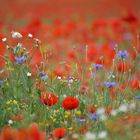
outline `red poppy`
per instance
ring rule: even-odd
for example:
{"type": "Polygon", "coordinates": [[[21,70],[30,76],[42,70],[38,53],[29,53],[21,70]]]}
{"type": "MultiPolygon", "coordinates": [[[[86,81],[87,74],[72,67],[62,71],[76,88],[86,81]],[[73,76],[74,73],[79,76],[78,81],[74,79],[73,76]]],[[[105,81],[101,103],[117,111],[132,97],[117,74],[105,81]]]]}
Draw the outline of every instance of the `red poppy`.
{"type": "Polygon", "coordinates": [[[131,88],[134,89],[139,89],[139,80],[138,79],[134,79],[131,84],[131,88]]]}
{"type": "Polygon", "coordinates": [[[0,134],[0,140],[14,140],[12,139],[17,140],[45,140],[46,138],[46,136],[44,132],[39,131],[38,126],[38,125],[34,123],[30,128],[17,130],[13,130],[7,127],[3,128],[0,134]]]}
{"type": "Polygon", "coordinates": [[[68,57],[72,59],[75,59],[76,58],[76,54],[75,50],[70,50],[68,53],[68,57]]]}
{"type": "Polygon", "coordinates": [[[62,105],[66,110],[71,110],[76,109],[79,105],[79,100],[77,98],[73,97],[67,97],[63,100],[62,105]]]}
{"type": "Polygon", "coordinates": [[[129,71],[127,70],[129,70],[131,66],[128,64],[126,64],[122,62],[121,61],[118,65],[118,68],[117,68],[119,72],[129,71]]]}
{"type": "Polygon", "coordinates": [[[66,133],[66,129],[64,128],[55,128],[53,132],[54,137],[55,137],[59,139],[63,138],[64,137],[66,133]]]}
{"type": "Polygon", "coordinates": [[[95,113],[96,108],[95,107],[94,105],[90,105],[90,113],[95,113]]]}
{"type": "Polygon", "coordinates": [[[81,88],[81,93],[83,94],[87,94],[88,92],[88,86],[84,85],[82,85],[81,88]]]}
{"type": "Polygon", "coordinates": [[[45,104],[49,106],[53,106],[53,105],[57,104],[58,100],[58,99],[54,94],[50,93],[43,92],[41,96],[41,100],[43,104],[45,104]]]}
{"type": "Polygon", "coordinates": [[[122,20],[128,23],[131,23],[139,21],[138,20],[137,16],[133,13],[131,12],[129,12],[128,15],[127,15],[123,17],[122,16],[122,20]]]}
{"type": "Polygon", "coordinates": [[[23,117],[21,113],[20,113],[16,115],[13,115],[11,118],[10,116],[10,120],[18,121],[22,121],[23,117]]]}

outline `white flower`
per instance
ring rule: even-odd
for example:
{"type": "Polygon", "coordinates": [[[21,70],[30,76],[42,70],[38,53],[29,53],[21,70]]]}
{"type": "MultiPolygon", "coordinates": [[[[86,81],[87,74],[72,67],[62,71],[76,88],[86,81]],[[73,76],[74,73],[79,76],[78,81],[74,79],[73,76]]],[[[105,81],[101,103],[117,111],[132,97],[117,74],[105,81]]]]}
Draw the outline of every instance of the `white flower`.
{"type": "Polygon", "coordinates": [[[118,110],[114,109],[111,111],[111,115],[114,116],[116,116],[118,112],[118,110]]]}
{"type": "Polygon", "coordinates": [[[60,80],[62,79],[61,76],[58,76],[57,79],[60,80]]]}
{"type": "Polygon", "coordinates": [[[74,78],[73,77],[69,77],[68,80],[69,85],[70,84],[74,82],[74,78]]]}
{"type": "Polygon", "coordinates": [[[7,38],[2,38],[2,42],[6,42],[7,40],[7,38]]]}
{"type": "Polygon", "coordinates": [[[32,38],[33,36],[33,35],[29,33],[28,36],[28,38],[32,38]]]}
{"type": "Polygon", "coordinates": [[[121,106],[120,104],[119,111],[122,112],[127,112],[128,108],[128,105],[126,104],[122,104],[121,106]]]}
{"type": "Polygon", "coordinates": [[[64,94],[63,96],[65,99],[66,95],[66,94],[64,94]]]}
{"type": "Polygon", "coordinates": [[[12,31],[11,34],[12,32],[12,37],[15,39],[24,37],[18,32],[16,32],[12,31]]]}
{"type": "Polygon", "coordinates": [[[99,117],[99,119],[103,121],[107,120],[107,116],[103,114],[102,113],[99,117]]]}
{"type": "Polygon", "coordinates": [[[97,114],[102,115],[105,113],[105,109],[102,107],[103,108],[98,108],[97,110],[97,114]]]}
{"type": "Polygon", "coordinates": [[[107,137],[107,132],[106,131],[102,131],[98,133],[98,137],[99,139],[103,139],[107,137]]]}
{"type": "Polygon", "coordinates": [[[84,140],[95,140],[96,138],[96,134],[95,133],[87,132],[85,135],[86,139],[84,140]]]}
{"type": "Polygon", "coordinates": [[[136,107],[136,103],[132,102],[131,104],[130,102],[129,108],[131,109],[135,109],[136,107]]]}
{"type": "Polygon", "coordinates": [[[35,41],[39,43],[40,43],[40,40],[38,38],[34,38],[35,41]]]}
{"type": "Polygon", "coordinates": [[[8,122],[9,125],[12,125],[13,123],[12,119],[11,121],[10,119],[8,122]]]}
{"type": "Polygon", "coordinates": [[[17,45],[18,47],[22,47],[22,43],[18,43],[17,45]]]}
{"type": "Polygon", "coordinates": [[[29,72],[27,74],[28,77],[31,77],[32,74],[29,72]]]}
{"type": "Polygon", "coordinates": [[[80,136],[79,135],[75,133],[75,134],[72,135],[72,138],[76,139],[80,136]]]}

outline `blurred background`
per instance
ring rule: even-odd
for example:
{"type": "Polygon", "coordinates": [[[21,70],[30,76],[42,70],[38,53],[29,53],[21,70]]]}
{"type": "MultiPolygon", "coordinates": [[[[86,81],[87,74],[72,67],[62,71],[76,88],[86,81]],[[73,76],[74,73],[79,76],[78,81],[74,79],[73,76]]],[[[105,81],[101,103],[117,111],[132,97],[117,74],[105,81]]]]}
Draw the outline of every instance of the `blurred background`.
{"type": "MultiPolygon", "coordinates": [[[[126,47],[131,50],[132,46],[137,46],[140,51],[140,47],[136,43],[138,39],[136,36],[140,33],[140,0],[0,0],[0,40],[4,37],[9,37],[8,41],[9,39],[12,43],[11,35],[11,31],[18,31],[23,35],[23,39],[27,39],[28,33],[32,34],[43,42],[43,47],[48,56],[52,56],[51,60],[53,61],[54,67],[56,66],[56,70],[58,69],[56,65],[57,63],[56,60],[69,63],[77,58],[75,52],[85,55],[84,54],[86,44],[89,46],[88,51],[88,57],[89,62],[96,61],[95,59],[101,57],[99,56],[104,56],[106,65],[110,65],[114,56],[114,50],[113,48],[115,44],[118,44],[120,48],[125,49],[126,47]],[[74,48],[78,49],[76,51],[72,49],[74,48]]],[[[0,54],[4,55],[5,51],[4,47],[1,47],[0,48],[0,54]]],[[[34,58],[41,58],[39,53],[34,58]]],[[[24,45],[28,47],[32,45],[26,44],[24,45]]],[[[1,46],[4,46],[4,44],[0,43],[1,46]]],[[[38,64],[41,61],[37,60],[38,64]]],[[[68,66],[65,67],[68,69],[68,66]]]]}
{"type": "Polygon", "coordinates": [[[65,20],[69,20],[69,18],[80,18],[88,20],[100,18],[110,18],[119,17],[129,12],[132,12],[137,15],[140,15],[140,8],[139,10],[140,4],[140,0],[0,0],[0,23],[5,23],[8,25],[17,25],[17,20],[18,22],[22,21],[22,25],[28,21],[29,21],[35,18],[36,19],[41,19],[43,20],[57,18],[65,20]]]}

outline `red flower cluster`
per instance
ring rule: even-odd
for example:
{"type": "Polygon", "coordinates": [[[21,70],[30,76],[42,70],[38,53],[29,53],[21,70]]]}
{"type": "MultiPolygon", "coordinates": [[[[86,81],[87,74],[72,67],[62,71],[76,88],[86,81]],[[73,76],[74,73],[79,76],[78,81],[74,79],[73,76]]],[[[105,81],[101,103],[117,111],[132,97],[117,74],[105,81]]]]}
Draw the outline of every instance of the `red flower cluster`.
{"type": "Polygon", "coordinates": [[[53,105],[57,104],[58,100],[58,99],[53,93],[49,93],[43,92],[41,96],[41,100],[43,104],[45,104],[49,106],[53,106],[53,105]]]}
{"type": "Polygon", "coordinates": [[[62,102],[62,106],[65,108],[63,109],[70,110],[76,109],[79,105],[79,100],[77,98],[73,97],[66,97],[62,102]]]}
{"type": "Polygon", "coordinates": [[[39,131],[37,124],[32,124],[32,126],[30,128],[26,129],[16,130],[12,130],[9,128],[3,128],[3,129],[0,134],[0,140],[45,140],[46,138],[45,133],[39,131]]]}
{"type": "Polygon", "coordinates": [[[66,129],[64,128],[55,128],[53,132],[54,137],[55,137],[59,139],[63,138],[64,137],[66,133],[66,129]]]}

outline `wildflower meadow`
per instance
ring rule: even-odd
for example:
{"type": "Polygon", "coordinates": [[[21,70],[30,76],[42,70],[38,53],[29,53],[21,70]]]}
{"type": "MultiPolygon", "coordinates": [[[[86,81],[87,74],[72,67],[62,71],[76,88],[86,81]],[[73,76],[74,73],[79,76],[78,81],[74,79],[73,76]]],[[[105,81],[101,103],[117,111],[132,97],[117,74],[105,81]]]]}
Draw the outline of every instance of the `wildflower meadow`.
{"type": "Polygon", "coordinates": [[[31,1],[17,0],[10,1],[6,0],[2,0],[0,8],[0,140],[140,140],[140,15],[140,9],[139,11],[140,2],[136,0],[102,0],[75,0],[62,0],[58,1],[32,0],[31,1]]]}

